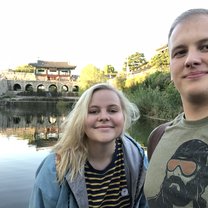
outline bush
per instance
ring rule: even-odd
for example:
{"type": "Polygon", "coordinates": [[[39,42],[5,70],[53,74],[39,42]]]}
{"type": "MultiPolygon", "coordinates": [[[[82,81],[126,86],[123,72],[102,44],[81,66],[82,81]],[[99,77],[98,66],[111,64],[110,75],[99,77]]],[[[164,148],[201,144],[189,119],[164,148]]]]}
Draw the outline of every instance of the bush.
{"type": "Polygon", "coordinates": [[[157,72],[152,74],[145,79],[145,81],[138,85],[133,86],[125,90],[125,93],[130,100],[135,103],[139,107],[140,111],[143,116],[152,117],[159,119],[169,120],[173,119],[176,115],[182,111],[182,105],[180,96],[178,92],[175,88],[171,81],[170,76],[170,74],[166,72],[157,72]]]}

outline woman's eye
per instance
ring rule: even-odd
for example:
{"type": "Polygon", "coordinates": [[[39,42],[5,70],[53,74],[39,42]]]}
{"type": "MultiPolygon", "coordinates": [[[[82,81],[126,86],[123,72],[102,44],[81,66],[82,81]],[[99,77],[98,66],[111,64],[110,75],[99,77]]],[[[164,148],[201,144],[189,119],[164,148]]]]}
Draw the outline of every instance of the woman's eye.
{"type": "Polygon", "coordinates": [[[110,109],[109,112],[111,113],[115,113],[119,111],[116,109],[110,109]]]}
{"type": "Polygon", "coordinates": [[[98,110],[89,110],[88,113],[91,114],[97,114],[98,112],[98,110]]]}

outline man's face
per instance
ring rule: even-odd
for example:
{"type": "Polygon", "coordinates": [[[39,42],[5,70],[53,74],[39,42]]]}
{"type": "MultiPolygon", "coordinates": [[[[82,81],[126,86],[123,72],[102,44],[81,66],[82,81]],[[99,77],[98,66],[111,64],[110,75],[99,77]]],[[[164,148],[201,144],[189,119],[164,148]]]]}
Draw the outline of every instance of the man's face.
{"type": "Polygon", "coordinates": [[[195,100],[199,101],[200,96],[203,100],[206,97],[208,101],[208,16],[199,15],[190,18],[179,24],[175,28],[169,40],[170,63],[171,77],[176,87],[180,93],[183,101],[191,100],[195,100]]]}

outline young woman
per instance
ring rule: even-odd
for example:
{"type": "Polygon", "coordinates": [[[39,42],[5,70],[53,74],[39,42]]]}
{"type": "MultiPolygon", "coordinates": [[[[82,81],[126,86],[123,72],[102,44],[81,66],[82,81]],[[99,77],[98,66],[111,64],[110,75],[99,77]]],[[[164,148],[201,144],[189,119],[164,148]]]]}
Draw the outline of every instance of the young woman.
{"type": "Polygon", "coordinates": [[[30,208],[68,208],[107,207],[131,208],[132,207],[146,207],[146,201],[143,192],[143,187],[147,164],[147,159],[141,146],[133,139],[125,133],[132,123],[139,118],[139,109],[132,103],[119,91],[108,84],[101,83],[93,86],[84,92],[62,125],[62,129],[61,138],[54,147],[51,154],[48,155],[41,164],[36,173],[36,178],[29,205],[30,208]]]}

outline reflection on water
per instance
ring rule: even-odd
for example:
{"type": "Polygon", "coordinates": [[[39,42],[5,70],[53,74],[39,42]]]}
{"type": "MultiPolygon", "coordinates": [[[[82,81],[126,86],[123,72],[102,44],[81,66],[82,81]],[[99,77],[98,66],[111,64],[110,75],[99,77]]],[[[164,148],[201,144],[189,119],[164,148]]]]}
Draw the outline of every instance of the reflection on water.
{"type": "Polygon", "coordinates": [[[62,107],[57,109],[57,104],[48,104],[46,103],[38,104],[31,103],[27,105],[15,106],[11,108],[1,108],[0,111],[0,208],[27,208],[30,194],[33,186],[36,169],[45,156],[49,153],[53,144],[57,141],[58,137],[60,124],[65,118],[65,117],[70,110],[72,104],[60,106],[62,107]]]}
{"type": "Polygon", "coordinates": [[[48,154],[50,150],[49,148],[45,149],[40,149],[37,151],[36,147],[32,145],[28,145],[28,141],[22,139],[15,136],[6,136],[0,135],[0,208],[28,208],[28,204],[29,198],[34,180],[35,172],[38,166],[44,157],[48,154]]]}
{"type": "MultiPolygon", "coordinates": [[[[35,172],[42,159],[50,152],[51,146],[55,144],[59,136],[60,125],[70,111],[73,103],[64,104],[62,103],[42,103],[40,104],[34,103],[22,104],[19,106],[14,105],[13,107],[0,109],[0,208],[28,208],[28,202],[34,180],[35,172]]],[[[144,146],[146,145],[147,138],[151,130],[160,123],[141,119],[130,129],[129,133],[144,146]]]]}
{"type": "Polygon", "coordinates": [[[24,105],[20,107],[10,108],[1,108],[0,113],[0,132],[5,135],[9,136],[14,135],[23,139],[28,139],[28,144],[32,144],[39,148],[53,145],[57,140],[59,136],[59,132],[60,126],[63,121],[70,110],[72,105],[72,103],[67,106],[61,109],[61,111],[57,109],[57,104],[53,104],[41,103],[43,104],[31,105],[24,105]]]}
{"type": "Polygon", "coordinates": [[[151,132],[154,128],[160,124],[166,122],[161,120],[156,120],[144,118],[141,118],[130,128],[129,133],[130,135],[139,142],[142,146],[146,147],[147,145],[147,143],[148,137],[151,132]]]}
{"type": "MultiPolygon", "coordinates": [[[[68,105],[61,106],[57,106],[57,104],[42,103],[40,104],[29,103],[19,106],[14,106],[14,108],[0,108],[0,132],[8,136],[15,135],[24,139],[28,139],[29,143],[35,145],[39,148],[53,145],[57,140],[59,136],[60,125],[70,111],[73,103],[68,103],[68,105]]],[[[138,122],[131,127],[129,131],[130,135],[132,136],[144,146],[147,144],[147,139],[151,131],[158,125],[165,121],[160,121],[140,118],[138,122]]]]}

